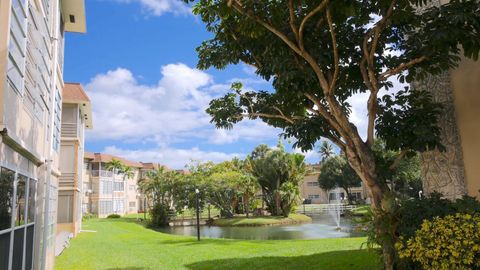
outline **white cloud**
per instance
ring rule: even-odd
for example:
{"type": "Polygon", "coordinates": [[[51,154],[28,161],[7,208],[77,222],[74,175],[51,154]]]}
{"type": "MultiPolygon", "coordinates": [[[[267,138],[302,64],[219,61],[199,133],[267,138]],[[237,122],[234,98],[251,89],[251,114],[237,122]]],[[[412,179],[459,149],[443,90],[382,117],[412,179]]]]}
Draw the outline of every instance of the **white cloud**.
{"type": "Polygon", "coordinates": [[[195,147],[188,149],[178,149],[169,147],[144,150],[133,150],[121,149],[114,146],[110,146],[105,148],[103,152],[123,157],[130,160],[149,162],[157,162],[168,166],[175,169],[181,169],[192,160],[199,161],[208,161],[219,162],[229,160],[235,157],[244,157],[245,155],[238,153],[227,153],[212,151],[203,151],[195,147]]]}
{"type": "Polygon", "coordinates": [[[221,129],[216,129],[211,137],[210,136],[209,142],[213,144],[221,144],[232,143],[241,140],[258,141],[262,142],[277,137],[281,132],[281,130],[268,125],[260,120],[245,120],[235,125],[234,125],[233,129],[229,130],[221,129]]]}
{"type": "Polygon", "coordinates": [[[161,71],[162,77],[156,85],[148,85],[140,84],[129,70],[120,68],[96,76],[85,86],[92,101],[95,128],[89,132],[89,140],[117,139],[126,140],[154,140],[158,142],[169,142],[191,135],[190,131],[209,125],[209,116],[204,111],[212,97],[198,89],[212,83],[211,76],[199,70],[190,68],[183,64],[171,64],[163,67],[161,71]]]}
{"type": "MultiPolygon", "coordinates": [[[[359,93],[350,97],[348,101],[352,107],[352,112],[350,115],[350,121],[357,126],[358,131],[363,139],[366,139],[367,134],[368,118],[367,101],[368,103],[369,92],[365,93],[359,93]]],[[[388,80],[393,83],[393,87],[388,92],[384,89],[380,89],[378,96],[380,98],[387,94],[392,94],[397,92],[400,90],[405,89],[403,88],[409,84],[404,84],[400,83],[397,79],[392,77],[388,80]]]]}
{"type": "Polygon", "coordinates": [[[149,14],[156,16],[160,16],[166,13],[172,13],[176,15],[185,14],[191,14],[191,9],[180,0],[113,0],[120,3],[139,3],[145,11],[149,14]]]}

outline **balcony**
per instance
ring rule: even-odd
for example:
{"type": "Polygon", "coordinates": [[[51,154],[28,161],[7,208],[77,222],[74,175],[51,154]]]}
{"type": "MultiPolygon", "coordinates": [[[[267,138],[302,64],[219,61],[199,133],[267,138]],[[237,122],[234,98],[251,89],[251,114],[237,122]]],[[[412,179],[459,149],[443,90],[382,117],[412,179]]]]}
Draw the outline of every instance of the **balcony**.
{"type": "Polygon", "coordinates": [[[67,187],[71,188],[75,187],[75,173],[68,173],[62,172],[61,176],[59,178],[59,187],[67,187]]]}
{"type": "Polygon", "coordinates": [[[113,173],[112,171],[100,170],[92,170],[91,172],[91,176],[94,177],[113,177],[113,173]]]}
{"type": "Polygon", "coordinates": [[[80,125],[76,123],[71,123],[63,122],[61,126],[61,135],[62,137],[75,138],[80,138],[80,125]]]}

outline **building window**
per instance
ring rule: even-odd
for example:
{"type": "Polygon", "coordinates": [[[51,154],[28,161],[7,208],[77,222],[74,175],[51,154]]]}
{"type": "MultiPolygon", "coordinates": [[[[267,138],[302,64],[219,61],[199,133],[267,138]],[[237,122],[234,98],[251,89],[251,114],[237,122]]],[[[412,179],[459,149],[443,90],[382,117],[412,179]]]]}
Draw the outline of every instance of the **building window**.
{"type": "Polygon", "coordinates": [[[124,182],[114,182],[114,191],[124,191],[124,182]]]}
{"type": "Polygon", "coordinates": [[[26,269],[32,269],[33,251],[33,241],[34,243],[33,233],[35,229],[35,206],[37,181],[33,179],[12,170],[5,168],[0,168],[0,259],[0,269],[8,269],[10,263],[13,269],[22,269],[23,263],[26,269]],[[13,246],[13,249],[9,248],[13,246]]]}
{"type": "Polygon", "coordinates": [[[111,194],[113,190],[112,183],[112,181],[101,181],[101,188],[102,194],[111,194]]]}
{"type": "Polygon", "coordinates": [[[130,185],[129,188],[130,191],[135,191],[136,187],[135,185],[130,185]]]}
{"type": "Polygon", "coordinates": [[[312,187],[318,187],[319,185],[320,184],[316,181],[312,181],[314,182],[307,182],[307,186],[312,187]]]}
{"type": "Polygon", "coordinates": [[[312,195],[308,195],[308,199],[319,199],[320,197],[320,195],[318,194],[310,194],[312,195]]]}
{"type": "Polygon", "coordinates": [[[114,202],[114,213],[120,214],[125,212],[124,207],[125,207],[124,202],[124,200],[122,199],[115,199],[114,202]]]}
{"type": "Polygon", "coordinates": [[[136,207],[136,202],[135,201],[131,201],[130,203],[129,201],[129,207],[133,208],[136,207]]]}
{"type": "Polygon", "coordinates": [[[344,192],[339,192],[341,193],[329,193],[329,200],[341,200],[345,199],[345,197],[344,192]]]}
{"type": "Polygon", "coordinates": [[[58,223],[72,223],[73,221],[73,194],[60,194],[58,198],[58,223]]]}
{"type": "Polygon", "coordinates": [[[107,215],[112,213],[113,211],[112,202],[110,199],[109,201],[105,200],[100,200],[98,205],[99,207],[98,211],[100,215],[107,215]]]}
{"type": "Polygon", "coordinates": [[[53,148],[56,152],[57,151],[59,150],[60,142],[61,122],[61,105],[62,100],[60,92],[56,87],[55,105],[54,112],[54,117],[53,138],[53,142],[52,140],[53,148]]]}
{"type": "Polygon", "coordinates": [[[10,29],[11,37],[9,41],[9,45],[8,52],[9,52],[7,72],[7,79],[10,84],[18,93],[23,94],[24,90],[24,83],[26,60],[27,34],[27,5],[26,0],[14,0],[12,3],[12,17],[10,21],[10,29]]]}

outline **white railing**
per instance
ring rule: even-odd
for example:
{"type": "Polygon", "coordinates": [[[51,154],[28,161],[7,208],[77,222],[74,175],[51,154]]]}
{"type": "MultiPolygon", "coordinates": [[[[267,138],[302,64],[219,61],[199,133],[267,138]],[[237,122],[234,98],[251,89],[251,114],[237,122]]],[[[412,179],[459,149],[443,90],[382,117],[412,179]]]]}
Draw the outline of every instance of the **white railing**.
{"type": "Polygon", "coordinates": [[[111,177],[113,176],[113,172],[112,171],[100,170],[92,170],[91,172],[91,176],[96,177],[111,177]]]}
{"type": "Polygon", "coordinates": [[[79,138],[80,136],[80,128],[78,124],[74,123],[70,123],[62,122],[61,127],[61,136],[64,137],[70,137],[79,138]]]}

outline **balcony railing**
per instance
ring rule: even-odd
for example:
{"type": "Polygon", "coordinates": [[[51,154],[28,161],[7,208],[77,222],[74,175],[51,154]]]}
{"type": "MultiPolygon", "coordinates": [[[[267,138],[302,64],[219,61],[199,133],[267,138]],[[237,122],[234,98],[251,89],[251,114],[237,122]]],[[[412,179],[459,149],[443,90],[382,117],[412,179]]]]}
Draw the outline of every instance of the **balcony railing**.
{"type": "Polygon", "coordinates": [[[73,123],[63,122],[61,126],[61,133],[62,137],[79,138],[80,136],[80,128],[78,124],[77,123],[73,123]]]}
{"type": "Polygon", "coordinates": [[[59,178],[59,187],[74,187],[75,185],[75,173],[67,173],[63,172],[61,176],[59,178]]]}
{"type": "Polygon", "coordinates": [[[113,176],[113,172],[112,171],[100,170],[92,170],[91,172],[91,176],[94,177],[111,177],[113,176]]]}

